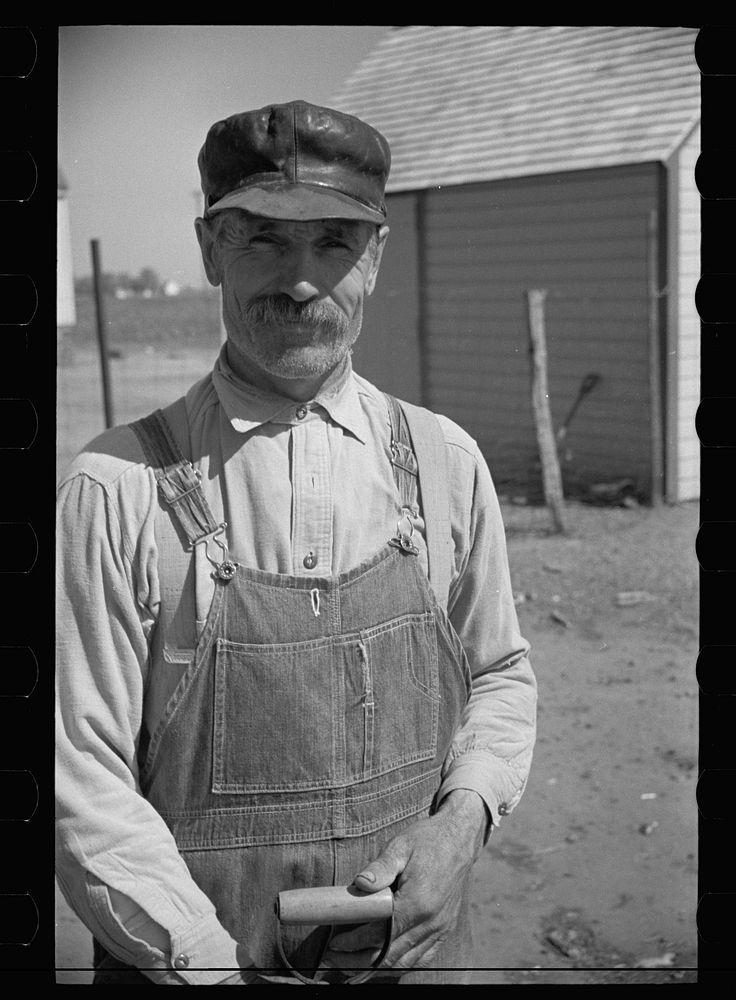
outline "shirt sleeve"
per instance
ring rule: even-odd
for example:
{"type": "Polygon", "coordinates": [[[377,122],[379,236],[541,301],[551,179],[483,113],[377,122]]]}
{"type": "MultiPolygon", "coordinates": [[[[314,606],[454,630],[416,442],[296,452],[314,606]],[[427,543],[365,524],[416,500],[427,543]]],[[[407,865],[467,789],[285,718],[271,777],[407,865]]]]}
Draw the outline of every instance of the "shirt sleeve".
{"type": "Polygon", "coordinates": [[[472,678],[472,690],[463,718],[446,760],[439,799],[459,788],[472,789],[482,796],[495,826],[518,805],[528,779],[536,733],[536,683],[529,659],[529,643],[521,636],[512,593],[504,530],[499,504],[488,467],[477,447],[473,444],[472,483],[468,480],[468,451],[455,443],[447,448],[454,469],[450,469],[452,525],[455,536],[456,570],[450,589],[448,608],[449,618],[463,645],[472,678]]]}
{"type": "Polygon", "coordinates": [[[163,819],[141,794],[136,756],[142,720],[143,695],[148,665],[148,639],[155,596],[146,569],[156,564],[153,531],[155,499],[146,513],[135,543],[128,542],[122,526],[127,515],[109,485],[80,472],[64,481],[59,490],[57,534],[57,812],[57,878],[68,903],[103,946],[118,959],[145,972],[155,983],[214,984],[231,977],[234,971],[252,965],[250,958],[218,921],[213,904],[194,882],[163,819]]]}

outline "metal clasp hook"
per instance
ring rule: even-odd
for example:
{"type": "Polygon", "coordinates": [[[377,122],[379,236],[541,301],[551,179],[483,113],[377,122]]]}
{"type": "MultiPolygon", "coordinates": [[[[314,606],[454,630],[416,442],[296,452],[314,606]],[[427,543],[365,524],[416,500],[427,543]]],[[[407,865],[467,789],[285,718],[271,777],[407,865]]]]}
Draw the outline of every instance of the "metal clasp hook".
{"type": "Polygon", "coordinates": [[[205,554],[207,559],[215,567],[215,575],[226,583],[233,578],[237,572],[238,564],[229,558],[229,554],[226,541],[220,541],[220,536],[223,535],[227,527],[227,522],[222,522],[211,536],[212,537],[204,539],[205,545],[205,554]],[[219,562],[210,555],[209,550],[209,545],[210,541],[214,542],[222,551],[223,555],[223,559],[219,562]]]}
{"type": "Polygon", "coordinates": [[[413,511],[407,507],[402,507],[401,512],[402,515],[397,524],[396,536],[389,541],[390,544],[412,554],[418,555],[419,551],[415,544],[411,541],[415,531],[413,516],[413,511]]]}

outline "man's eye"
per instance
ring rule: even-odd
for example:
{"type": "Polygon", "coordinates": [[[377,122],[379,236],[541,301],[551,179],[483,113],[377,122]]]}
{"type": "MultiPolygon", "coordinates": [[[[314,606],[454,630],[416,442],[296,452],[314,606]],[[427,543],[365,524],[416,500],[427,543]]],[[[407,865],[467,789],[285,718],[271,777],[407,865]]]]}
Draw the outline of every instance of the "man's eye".
{"type": "Polygon", "coordinates": [[[266,247],[271,248],[279,246],[279,242],[275,237],[264,234],[256,236],[252,237],[249,241],[249,245],[257,248],[260,247],[266,247]]]}

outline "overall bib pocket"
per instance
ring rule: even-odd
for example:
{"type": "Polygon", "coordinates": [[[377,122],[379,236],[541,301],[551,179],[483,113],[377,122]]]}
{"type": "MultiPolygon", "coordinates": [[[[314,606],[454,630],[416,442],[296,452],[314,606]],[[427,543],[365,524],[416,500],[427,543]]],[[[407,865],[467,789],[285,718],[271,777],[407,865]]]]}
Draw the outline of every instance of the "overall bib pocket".
{"type": "Polygon", "coordinates": [[[406,615],[358,633],[296,643],[267,645],[236,643],[219,637],[215,655],[212,791],[219,794],[306,791],[346,786],[419,761],[431,760],[436,753],[440,701],[436,625],[432,613],[406,615]]]}

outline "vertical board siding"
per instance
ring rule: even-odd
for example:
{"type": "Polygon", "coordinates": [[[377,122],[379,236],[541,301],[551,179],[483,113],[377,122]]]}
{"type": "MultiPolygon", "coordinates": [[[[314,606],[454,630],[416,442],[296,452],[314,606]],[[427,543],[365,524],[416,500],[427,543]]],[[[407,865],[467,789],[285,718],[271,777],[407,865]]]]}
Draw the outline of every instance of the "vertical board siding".
{"type": "Polygon", "coordinates": [[[353,351],[353,364],[357,372],[381,388],[411,402],[421,403],[420,362],[418,338],[418,304],[419,286],[416,227],[416,194],[396,195],[388,201],[388,222],[390,231],[381,262],[375,293],[364,304],[363,329],[353,351]]]}
{"type": "Polygon", "coordinates": [[[570,425],[566,444],[571,457],[564,467],[568,480],[605,481],[632,477],[644,496],[651,490],[651,464],[647,260],[647,225],[649,212],[658,205],[658,166],[652,164],[498,181],[426,192],[425,339],[427,355],[427,405],[453,418],[478,440],[499,484],[525,478],[538,460],[531,401],[526,291],[533,288],[547,288],[546,325],[551,411],[556,428],[564,421],[586,373],[599,373],[602,379],[581,404],[570,425]]]}

